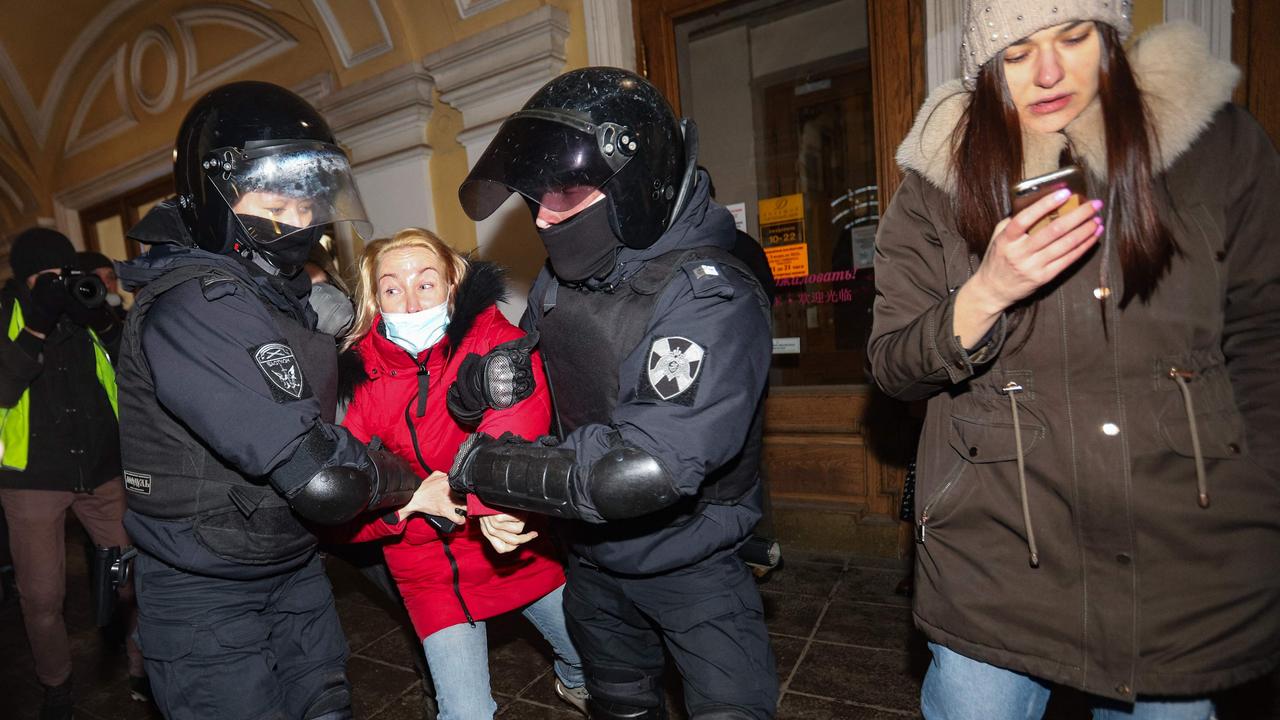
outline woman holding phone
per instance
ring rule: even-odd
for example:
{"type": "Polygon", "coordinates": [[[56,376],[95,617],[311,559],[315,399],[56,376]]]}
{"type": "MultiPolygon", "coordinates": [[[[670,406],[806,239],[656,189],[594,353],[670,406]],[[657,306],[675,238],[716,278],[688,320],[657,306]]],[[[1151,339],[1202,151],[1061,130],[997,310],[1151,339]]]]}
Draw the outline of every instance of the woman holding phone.
{"type": "Polygon", "coordinates": [[[929,401],[917,466],[915,619],[934,652],[921,695],[926,718],[1041,718],[1054,683],[1084,690],[1097,718],[1209,719],[1212,693],[1267,673],[1280,662],[1280,408],[1280,255],[1272,242],[1280,222],[1280,164],[1271,142],[1247,112],[1229,103],[1239,72],[1209,55],[1205,39],[1189,24],[1153,28],[1126,50],[1130,3],[1116,0],[981,0],[968,2],[962,53],[966,76],[933,92],[896,157],[907,174],[880,226],[876,267],[877,297],[869,353],[875,382],[893,398],[929,401]],[[1015,185],[1067,165],[1079,166],[1080,177],[1011,213],[1015,185]]]}

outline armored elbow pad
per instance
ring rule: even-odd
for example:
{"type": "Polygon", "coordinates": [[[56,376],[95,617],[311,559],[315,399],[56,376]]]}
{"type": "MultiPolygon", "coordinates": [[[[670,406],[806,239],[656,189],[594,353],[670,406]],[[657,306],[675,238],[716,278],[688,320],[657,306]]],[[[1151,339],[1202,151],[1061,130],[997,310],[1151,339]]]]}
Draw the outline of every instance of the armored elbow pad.
{"type": "Polygon", "coordinates": [[[372,463],[375,481],[367,509],[373,511],[397,509],[407,504],[422,481],[404,460],[381,447],[381,443],[376,441],[368,448],[368,455],[372,463]]]}
{"type": "Polygon", "coordinates": [[[579,518],[579,512],[573,498],[573,488],[576,476],[574,451],[543,442],[530,443],[510,433],[496,439],[482,433],[474,433],[463,443],[455,457],[455,463],[450,473],[450,483],[455,491],[473,493],[490,505],[519,509],[562,518],[579,518]]]}
{"type": "Polygon", "coordinates": [[[590,496],[599,514],[606,520],[623,520],[649,514],[675,503],[680,497],[672,477],[658,459],[643,450],[622,444],[611,450],[592,465],[588,485],[590,496]]]}
{"type": "Polygon", "coordinates": [[[291,507],[304,518],[323,525],[338,525],[352,520],[367,508],[374,495],[374,478],[369,471],[351,466],[333,466],[320,469],[288,499],[291,507]]]}

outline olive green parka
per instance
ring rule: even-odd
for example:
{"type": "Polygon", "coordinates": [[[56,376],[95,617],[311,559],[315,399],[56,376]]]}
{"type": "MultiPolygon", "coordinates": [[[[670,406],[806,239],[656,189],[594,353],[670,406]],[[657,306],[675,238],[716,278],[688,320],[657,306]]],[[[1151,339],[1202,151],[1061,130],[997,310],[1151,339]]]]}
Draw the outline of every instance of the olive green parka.
{"type": "MultiPolygon", "coordinates": [[[[1178,246],[1171,268],[1149,300],[1118,304],[1123,292],[1116,249],[1105,242],[1046,288],[1033,323],[1001,319],[986,344],[969,353],[952,333],[953,294],[979,267],[955,227],[950,138],[970,97],[958,81],[934,91],[897,156],[908,174],[882,221],[877,240],[875,321],[868,348],[873,375],[883,391],[900,400],[929,400],[918,456],[915,622],[930,639],[971,658],[1130,703],[1138,695],[1198,696],[1260,676],[1280,663],[1280,166],[1274,146],[1247,112],[1228,103],[1239,72],[1211,56],[1198,29],[1175,23],[1151,30],[1128,52],[1157,138],[1156,182],[1160,216],[1178,246]],[[1105,252],[1112,253],[1106,328],[1096,291],[1105,252]],[[1038,568],[1029,562],[1029,529],[1038,544],[1038,568]]],[[[1105,197],[1105,135],[1097,100],[1061,133],[1024,137],[1025,177],[1053,170],[1067,142],[1090,176],[1091,197],[1105,197]]]]}

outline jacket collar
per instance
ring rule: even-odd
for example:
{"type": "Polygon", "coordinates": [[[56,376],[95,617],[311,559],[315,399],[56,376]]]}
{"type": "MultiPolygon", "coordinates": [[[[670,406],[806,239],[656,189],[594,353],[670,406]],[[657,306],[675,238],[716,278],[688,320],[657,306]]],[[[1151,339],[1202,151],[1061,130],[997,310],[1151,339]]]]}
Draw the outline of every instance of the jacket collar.
{"type": "MultiPolygon", "coordinates": [[[[1210,56],[1207,40],[1201,30],[1189,22],[1173,22],[1153,28],[1142,35],[1127,54],[1147,106],[1149,120],[1157,139],[1153,171],[1157,174],[1171,166],[1210,124],[1216,111],[1229,100],[1241,73],[1233,64],[1210,56]]],[[[955,170],[953,166],[952,139],[972,96],[957,79],[937,87],[925,102],[904,142],[899,147],[895,159],[904,170],[915,171],[950,195],[955,192],[955,170]]],[[[1105,135],[1100,103],[1096,98],[1063,132],[1046,134],[1023,131],[1024,178],[1039,175],[1057,169],[1061,151],[1070,142],[1078,158],[1093,178],[1105,180],[1106,166],[1105,135]]]]}

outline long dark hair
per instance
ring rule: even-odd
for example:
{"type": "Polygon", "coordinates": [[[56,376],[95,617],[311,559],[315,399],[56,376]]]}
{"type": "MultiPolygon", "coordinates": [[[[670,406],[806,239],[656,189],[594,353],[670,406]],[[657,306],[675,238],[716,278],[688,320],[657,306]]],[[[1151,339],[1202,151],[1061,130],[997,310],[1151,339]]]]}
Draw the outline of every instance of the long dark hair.
{"type": "MultiPolygon", "coordinates": [[[[1106,136],[1108,196],[1106,200],[1108,236],[1118,246],[1123,280],[1122,308],[1135,297],[1146,302],[1169,267],[1177,246],[1157,215],[1152,165],[1159,146],[1117,30],[1106,24],[1094,23],[1102,44],[1098,91],[1106,136]]],[[[1009,186],[1021,178],[1023,167],[1022,133],[1017,109],[1007,90],[1002,52],[980,69],[968,108],[952,139],[953,166],[957,168],[955,206],[958,228],[971,252],[982,258],[996,224],[1009,214],[1009,186]]],[[[1017,322],[1038,295],[1014,310],[1017,322]]]]}

